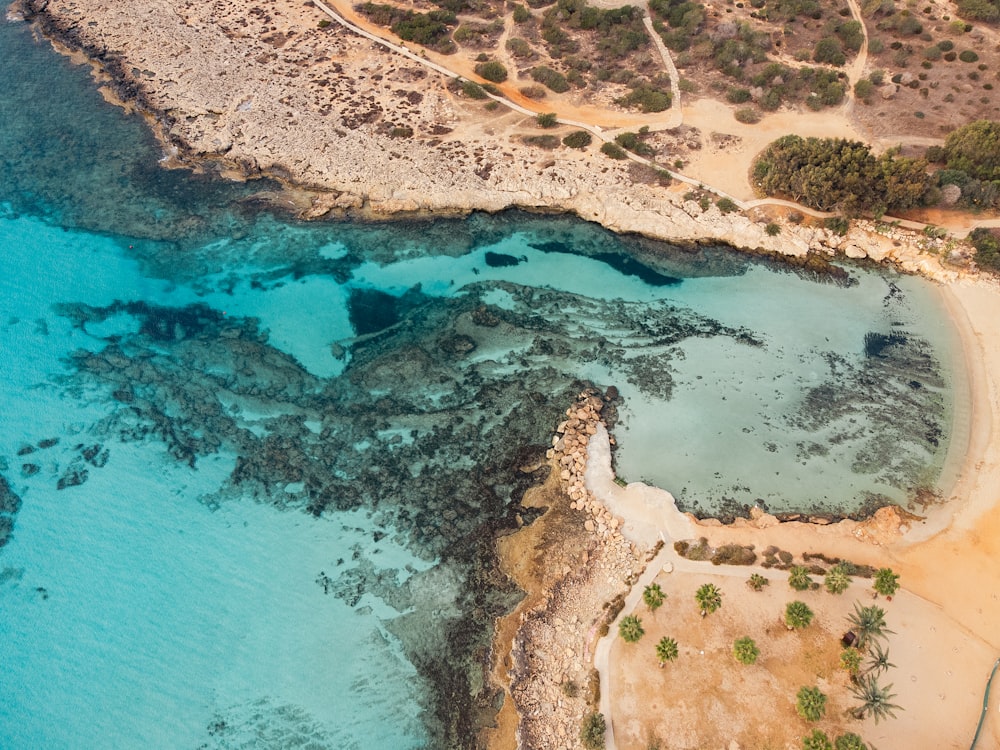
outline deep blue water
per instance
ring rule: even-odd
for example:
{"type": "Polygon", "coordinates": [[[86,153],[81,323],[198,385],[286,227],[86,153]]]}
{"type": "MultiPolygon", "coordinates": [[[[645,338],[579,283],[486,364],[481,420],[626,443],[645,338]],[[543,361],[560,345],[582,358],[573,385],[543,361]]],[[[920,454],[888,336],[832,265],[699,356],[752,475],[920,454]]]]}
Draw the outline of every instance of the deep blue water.
{"type": "Polygon", "coordinates": [[[675,492],[685,507],[724,514],[761,501],[774,510],[849,512],[934,485],[948,450],[953,410],[948,330],[930,287],[918,280],[849,268],[850,285],[813,278],[720,249],[685,250],[615,236],[580,221],[511,214],[432,223],[306,225],[263,211],[253,194],[267,185],[238,185],[160,168],[156,146],[142,123],[101,102],[87,74],[33,41],[25,26],[0,23],[0,47],[8,64],[0,89],[0,555],[0,742],[3,748],[387,748],[469,746],[479,717],[496,708],[494,691],[482,685],[481,666],[495,616],[509,610],[519,595],[496,569],[492,540],[515,524],[524,490],[544,475],[518,470],[541,457],[566,405],[587,384],[621,389],[618,467],[629,479],[648,478],[675,492]]]}

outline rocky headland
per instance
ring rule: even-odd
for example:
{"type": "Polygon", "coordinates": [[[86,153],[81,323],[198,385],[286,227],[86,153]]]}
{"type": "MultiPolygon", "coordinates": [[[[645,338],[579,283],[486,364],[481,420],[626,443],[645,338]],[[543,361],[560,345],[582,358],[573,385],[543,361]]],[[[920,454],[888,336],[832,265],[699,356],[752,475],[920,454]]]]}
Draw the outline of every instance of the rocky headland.
{"type": "Polygon", "coordinates": [[[454,214],[512,208],[568,212],[616,231],[678,242],[730,244],[735,247],[800,257],[812,253],[882,260],[942,280],[961,274],[962,245],[883,224],[857,222],[843,236],[814,223],[788,221],[788,210],[766,213],[762,207],[724,213],[712,200],[698,200],[690,184],[675,182],[663,187],[660,173],[640,161],[611,159],[599,150],[599,139],[586,149],[539,147],[530,138],[540,133],[536,118],[492,101],[487,104],[464,96],[451,78],[334,22],[314,4],[279,0],[264,7],[245,0],[229,3],[174,3],[152,0],[124,6],[100,0],[16,0],[7,14],[30,21],[62,50],[82,56],[92,63],[109,99],[143,112],[164,144],[170,164],[198,169],[210,166],[236,178],[275,177],[290,189],[273,199],[305,218],[348,216],[362,218],[454,214]]]}

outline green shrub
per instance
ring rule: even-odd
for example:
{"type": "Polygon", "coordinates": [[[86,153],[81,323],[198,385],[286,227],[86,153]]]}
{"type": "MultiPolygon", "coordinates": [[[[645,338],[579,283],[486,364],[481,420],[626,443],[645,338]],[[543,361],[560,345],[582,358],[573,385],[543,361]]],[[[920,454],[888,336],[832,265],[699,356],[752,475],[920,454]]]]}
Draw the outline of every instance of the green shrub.
{"type": "Polygon", "coordinates": [[[936,61],[941,58],[943,51],[939,45],[934,45],[925,49],[924,54],[924,59],[932,61],[936,61]]]}
{"type": "Polygon", "coordinates": [[[645,632],[639,617],[635,615],[626,615],[619,623],[619,634],[623,640],[629,643],[633,643],[637,642],[641,639],[645,632]]]}
{"type": "Polygon", "coordinates": [[[733,655],[739,662],[745,665],[751,665],[755,663],[760,655],[760,651],[753,639],[748,636],[735,640],[733,647],[733,655]]]}
{"type": "Polygon", "coordinates": [[[937,43],[937,47],[943,52],[947,52],[954,49],[954,43],[950,40],[943,40],[937,43]]]}
{"type": "Polygon", "coordinates": [[[859,79],[854,87],[854,93],[856,98],[862,100],[867,104],[871,102],[875,92],[875,86],[869,79],[859,79]]]}
{"type": "Polygon", "coordinates": [[[622,106],[630,108],[637,107],[644,113],[652,113],[661,112],[669,109],[672,103],[672,93],[643,84],[642,84],[637,86],[627,95],[618,99],[616,103],[622,106]]]}
{"type": "Polygon", "coordinates": [[[643,142],[641,138],[638,134],[630,132],[624,132],[619,134],[615,137],[615,141],[619,146],[640,156],[652,156],[656,151],[643,142]]]}
{"type": "Polygon", "coordinates": [[[799,689],[796,698],[796,711],[800,716],[808,721],[818,721],[825,715],[826,707],[826,696],[816,687],[810,687],[804,686],[799,689]]]}
{"type": "Polygon", "coordinates": [[[520,24],[530,21],[533,17],[530,11],[523,5],[519,4],[514,4],[512,16],[515,23],[520,24]]]}
{"type": "Polygon", "coordinates": [[[539,127],[546,128],[552,128],[558,124],[556,112],[551,112],[549,113],[541,113],[537,115],[536,122],[539,127]]]}
{"type": "Polygon", "coordinates": [[[531,145],[548,150],[552,150],[558,147],[560,143],[558,136],[547,134],[542,135],[529,135],[523,136],[523,140],[526,144],[531,145]]]}
{"type": "Polygon", "coordinates": [[[556,93],[564,93],[570,89],[569,83],[564,75],[553,69],[547,66],[537,66],[531,69],[530,74],[533,80],[545,86],[556,93]]]}
{"type": "Polygon", "coordinates": [[[727,101],[734,104],[740,104],[745,103],[751,100],[751,92],[747,88],[731,87],[727,92],[726,97],[727,101]]]}
{"type": "Polygon", "coordinates": [[[791,588],[797,591],[804,591],[811,587],[812,581],[809,575],[808,567],[800,566],[794,566],[791,570],[789,574],[788,582],[791,588]]]}
{"type": "Polygon", "coordinates": [[[757,573],[752,573],[746,584],[754,591],[759,592],[770,583],[769,579],[757,573]]]}
{"type": "Polygon", "coordinates": [[[958,59],[966,63],[970,63],[977,62],[979,58],[978,54],[971,50],[964,50],[958,54],[958,59]]]}
{"type": "Polygon", "coordinates": [[[407,138],[412,137],[413,133],[412,127],[406,126],[395,126],[390,132],[390,136],[394,138],[407,138]]]}
{"type": "Polygon", "coordinates": [[[766,224],[765,231],[768,236],[778,236],[781,232],[781,226],[775,223],[771,222],[766,224]]]}
{"type": "Polygon", "coordinates": [[[582,149],[588,147],[592,141],[592,133],[582,130],[577,130],[563,138],[563,144],[571,148],[582,149]]]}
{"type": "Polygon", "coordinates": [[[993,271],[1000,272],[1000,239],[989,229],[980,227],[975,229],[970,233],[969,240],[976,249],[976,261],[979,266],[993,271]]]}
{"type": "Polygon", "coordinates": [[[814,729],[810,735],[803,737],[802,744],[803,750],[834,750],[834,747],[825,733],[818,729],[814,729]]]}
{"type": "Polygon", "coordinates": [[[534,55],[534,51],[530,44],[524,39],[516,37],[508,38],[505,46],[514,58],[528,58],[534,55]]]}
{"type": "Polygon", "coordinates": [[[329,27],[332,23],[330,19],[323,19],[318,22],[318,27],[322,29],[329,27]]]}
{"type": "Polygon", "coordinates": [[[725,197],[716,202],[716,206],[723,214],[727,214],[739,210],[737,205],[732,199],[725,197]]]}
{"type": "Polygon", "coordinates": [[[489,98],[488,97],[487,93],[483,87],[473,81],[463,80],[460,83],[461,92],[468,98],[480,100],[489,98]]]}
{"type": "Polygon", "coordinates": [[[868,746],[859,735],[852,733],[848,733],[843,735],[838,736],[834,744],[834,750],[869,750],[868,746]]]}
{"type": "Polygon", "coordinates": [[[608,142],[605,142],[601,147],[600,151],[612,159],[621,160],[627,158],[626,151],[616,144],[608,142]]]}
{"type": "Polygon", "coordinates": [[[841,42],[837,39],[833,37],[826,37],[819,40],[814,48],[812,58],[815,62],[831,64],[838,67],[844,65],[846,61],[841,42]]]}
{"type": "Polygon", "coordinates": [[[474,69],[475,73],[485,79],[494,83],[501,83],[507,80],[508,72],[505,66],[501,63],[497,61],[489,61],[476,64],[474,69]]]}
{"type": "Polygon", "coordinates": [[[761,113],[756,109],[752,107],[744,107],[736,110],[733,117],[739,122],[746,124],[757,124],[761,119],[761,113]]]}
{"type": "Polygon", "coordinates": [[[580,739],[584,746],[588,750],[604,750],[605,746],[606,724],[603,714],[595,711],[586,717],[581,728],[580,739]]]}

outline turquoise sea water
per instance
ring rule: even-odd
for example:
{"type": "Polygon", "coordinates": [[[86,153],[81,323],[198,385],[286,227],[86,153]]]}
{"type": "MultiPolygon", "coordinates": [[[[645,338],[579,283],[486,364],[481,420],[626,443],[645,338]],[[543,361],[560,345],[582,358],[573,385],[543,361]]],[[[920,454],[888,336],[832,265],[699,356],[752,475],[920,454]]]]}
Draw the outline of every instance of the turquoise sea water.
{"type": "Polygon", "coordinates": [[[419,224],[301,224],[261,211],[252,194],[261,188],[161,170],[155,145],[142,124],[101,103],[87,76],[33,40],[24,26],[0,23],[0,45],[10,66],[0,86],[0,649],[0,746],[7,748],[391,748],[471,746],[475,729],[497,708],[497,696],[481,679],[494,621],[519,595],[497,570],[492,540],[515,526],[523,492],[545,472],[521,470],[536,464],[571,398],[588,383],[620,389],[617,467],[629,479],[646,478],[674,491],[686,507],[725,515],[758,501],[773,509],[846,513],[935,484],[946,455],[954,410],[948,328],[930,287],[919,280],[849,268],[850,284],[810,278],[720,249],[683,250],[609,234],[583,222],[516,214],[419,224]]]}

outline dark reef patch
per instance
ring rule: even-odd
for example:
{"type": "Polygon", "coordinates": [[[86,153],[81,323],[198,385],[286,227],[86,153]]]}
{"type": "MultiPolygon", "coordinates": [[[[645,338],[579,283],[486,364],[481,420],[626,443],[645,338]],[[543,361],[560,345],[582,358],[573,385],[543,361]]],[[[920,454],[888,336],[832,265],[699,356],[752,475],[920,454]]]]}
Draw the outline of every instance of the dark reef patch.
{"type": "Polygon", "coordinates": [[[21,507],[22,502],[20,497],[14,493],[5,477],[0,474],[0,547],[6,545],[10,538],[13,531],[15,518],[21,507]]]}

